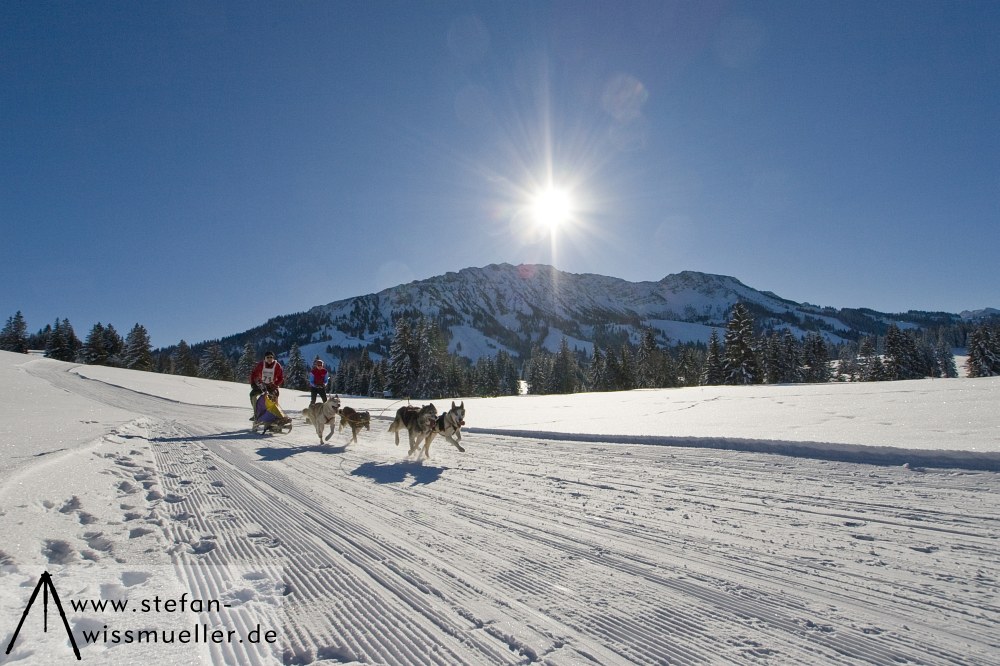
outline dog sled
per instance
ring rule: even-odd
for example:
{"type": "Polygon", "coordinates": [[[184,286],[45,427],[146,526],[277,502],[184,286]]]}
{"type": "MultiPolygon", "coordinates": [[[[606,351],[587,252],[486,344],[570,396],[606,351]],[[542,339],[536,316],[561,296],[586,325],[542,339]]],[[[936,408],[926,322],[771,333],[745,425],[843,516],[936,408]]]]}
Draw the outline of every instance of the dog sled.
{"type": "Polygon", "coordinates": [[[276,400],[269,391],[265,391],[257,397],[252,432],[269,433],[281,434],[290,432],[292,428],[292,419],[285,414],[276,400]]]}

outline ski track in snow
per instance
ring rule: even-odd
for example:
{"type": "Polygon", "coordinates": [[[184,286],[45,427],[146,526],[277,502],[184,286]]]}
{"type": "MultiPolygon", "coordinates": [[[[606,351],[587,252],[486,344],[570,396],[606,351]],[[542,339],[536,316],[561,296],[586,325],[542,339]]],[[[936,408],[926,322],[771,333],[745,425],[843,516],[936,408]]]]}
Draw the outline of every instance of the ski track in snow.
{"type": "MultiPolygon", "coordinates": [[[[424,463],[405,460],[406,444],[395,447],[386,418],[376,418],[353,446],[346,431],[322,446],[298,413],[290,435],[251,435],[246,410],[194,406],[145,395],[40,365],[31,372],[70,392],[84,392],[93,400],[146,415],[111,436],[124,453],[105,458],[110,493],[119,495],[130,541],[158,544],[194,598],[273,599],[282,638],[279,658],[252,645],[211,646],[216,663],[528,664],[872,663],[995,664],[1000,653],[998,582],[1000,505],[996,472],[903,469],[740,452],[467,434],[465,455],[438,438],[424,463]],[[231,567],[259,571],[236,588],[220,573],[231,567]],[[254,581],[281,579],[284,588],[270,592],[254,581]]],[[[122,563],[142,562],[142,552],[119,548],[87,519],[86,503],[58,497],[52,509],[77,516],[90,559],[113,555],[122,563]]],[[[73,543],[54,541],[46,546],[53,566],[72,558],[73,543]]],[[[227,621],[250,623],[235,608],[227,621]]]]}

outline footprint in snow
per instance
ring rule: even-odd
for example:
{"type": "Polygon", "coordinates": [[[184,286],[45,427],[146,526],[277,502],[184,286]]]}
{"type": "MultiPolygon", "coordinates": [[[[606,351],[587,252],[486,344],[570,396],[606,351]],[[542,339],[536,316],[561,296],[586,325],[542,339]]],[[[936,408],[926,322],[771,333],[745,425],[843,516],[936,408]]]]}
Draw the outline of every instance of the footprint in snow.
{"type": "Polygon", "coordinates": [[[87,513],[88,512],[78,511],[78,520],[81,525],[89,525],[98,522],[99,519],[91,514],[87,513]]]}
{"type": "Polygon", "coordinates": [[[77,510],[81,507],[81,502],[77,496],[73,496],[73,497],[65,501],[63,505],[57,510],[62,513],[67,514],[77,510]]]}
{"type": "Polygon", "coordinates": [[[210,552],[216,548],[216,544],[213,537],[209,537],[189,544],[192,553],[200,555],[210,552]]]}
{"type": "Polygon", "coordinates": [[[46,540],[41,552],[50,564],[68,564],[74,560],[76,552],[68,542],[63,540],[46,540]]]}
{"type": "Polygon", "coordinates": [[[247,535],[249,540],[255,544],[264,546],[270,548],[275,548],[281,545],[281,541],[262,532],[256,532],[247,535]]]}
{"type": "Polygon", "coordinates": [[[141,584],[152,578],[151,574],[145,572],[127,571],[122,573],[120,578],[122,583],[125,587],[133,587],[141,584]]]}

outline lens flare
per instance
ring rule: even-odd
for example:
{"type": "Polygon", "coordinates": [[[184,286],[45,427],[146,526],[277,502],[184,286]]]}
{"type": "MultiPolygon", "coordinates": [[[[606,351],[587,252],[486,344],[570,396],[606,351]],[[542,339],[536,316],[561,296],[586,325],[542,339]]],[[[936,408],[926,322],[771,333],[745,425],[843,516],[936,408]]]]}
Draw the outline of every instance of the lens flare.
{"type": "Polygon", "coordinates": [[[554,231],[563,225],[571,219],[573,211],[571,199],[566,191],[556,188],[549,188],[536,194],[531,204],[531,213],[533,218],[538,225],[554,231]]]}

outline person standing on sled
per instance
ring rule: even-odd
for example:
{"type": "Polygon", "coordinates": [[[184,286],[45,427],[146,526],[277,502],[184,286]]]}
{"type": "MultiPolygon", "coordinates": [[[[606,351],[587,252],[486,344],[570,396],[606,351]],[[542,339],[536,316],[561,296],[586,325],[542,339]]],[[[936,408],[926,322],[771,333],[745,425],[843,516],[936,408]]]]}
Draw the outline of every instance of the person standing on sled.
{"type": "Polygon", "coordinates": [[[251,372],[250,379],[251,388],[250,397],[254,415],[251,420],[256,417],[256,401],[258,396],[266,390],[271,393],[273,399],[276,400],[284,379],[282,366],[275,359],[274,352],[268,351],[265,355],[264,360],[257,363],[251,372]]]}
{"type": "Polygon", "coordinates": [[[310,406],[314,405],[319,396],[325,404],[327,400],[326,386],[328,379],[328,372],[322,360],[317,358],[314,362],[313,366],[310,371],[309,378],[311,397],[310,406]]]}

